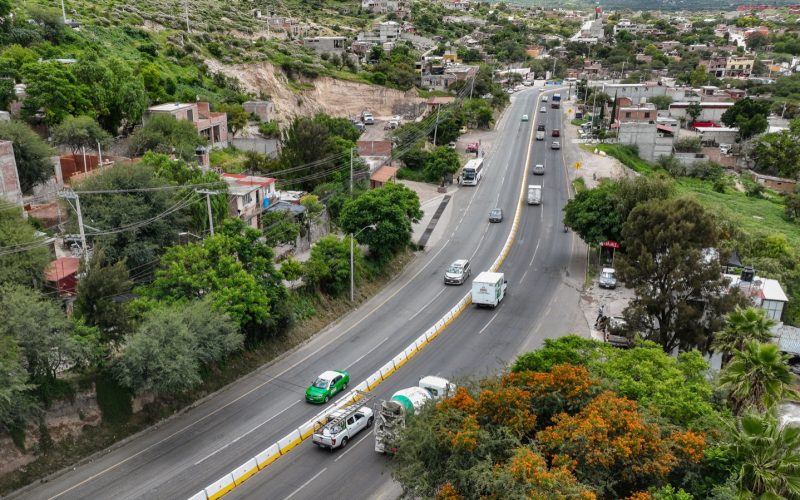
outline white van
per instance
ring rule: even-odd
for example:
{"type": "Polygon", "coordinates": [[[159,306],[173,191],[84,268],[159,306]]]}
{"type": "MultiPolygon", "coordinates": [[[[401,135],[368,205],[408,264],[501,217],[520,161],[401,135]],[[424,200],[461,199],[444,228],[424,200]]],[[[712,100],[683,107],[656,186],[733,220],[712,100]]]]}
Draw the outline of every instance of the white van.
{"type": "Polygon", "coordinates": [[[528,185],[527,204],[532,205],[540,205],[542,202],[542,185],[528,185]]]}

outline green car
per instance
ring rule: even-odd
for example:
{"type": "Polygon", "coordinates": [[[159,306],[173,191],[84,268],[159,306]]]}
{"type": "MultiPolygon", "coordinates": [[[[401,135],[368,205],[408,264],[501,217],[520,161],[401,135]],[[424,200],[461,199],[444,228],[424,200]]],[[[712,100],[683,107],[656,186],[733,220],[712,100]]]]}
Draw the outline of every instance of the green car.
{"type": "Polygon", "coordinates": [[[349,379],[349,375],[346,371],[333,370],[329,370],[319,376],[306,391],[305,397],[307,402],[321,404],[326,403],[336,394],[346,389],[349,379]]]}

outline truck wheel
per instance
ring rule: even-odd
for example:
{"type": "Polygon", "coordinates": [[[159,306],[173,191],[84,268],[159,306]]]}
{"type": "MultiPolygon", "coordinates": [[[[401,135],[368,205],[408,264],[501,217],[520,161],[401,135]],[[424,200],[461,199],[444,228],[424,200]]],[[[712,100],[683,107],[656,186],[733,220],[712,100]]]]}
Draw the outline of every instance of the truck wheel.
{"type": "Polygon", "coordinates": [[[345,448],[348,442],[348,438],[346,437],[343,438],[340,448],[345,448]]]}

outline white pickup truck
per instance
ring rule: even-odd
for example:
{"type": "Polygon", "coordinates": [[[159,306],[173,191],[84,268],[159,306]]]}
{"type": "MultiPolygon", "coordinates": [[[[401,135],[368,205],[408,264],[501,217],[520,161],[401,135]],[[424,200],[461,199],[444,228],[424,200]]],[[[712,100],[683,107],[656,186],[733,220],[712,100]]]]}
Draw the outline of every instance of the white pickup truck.
{"type": "Polygon", "coordinates": [[[337,410],[329,415],[327,423],[312,435],[312,442],[318,446],[323,448],[327,448],[332,451],[337,448],[343,448],[356,434],[372,425],[374,420],[373,410],[364,404],[360,404],[337,410]]]}

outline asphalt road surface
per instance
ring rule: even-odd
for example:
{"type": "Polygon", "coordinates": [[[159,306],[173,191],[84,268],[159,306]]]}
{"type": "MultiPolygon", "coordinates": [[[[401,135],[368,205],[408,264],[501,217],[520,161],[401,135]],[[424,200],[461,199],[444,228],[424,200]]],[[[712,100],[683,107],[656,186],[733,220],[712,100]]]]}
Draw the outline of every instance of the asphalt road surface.
{"type": "MultiPolygon", "coordinates": [[[[187,498],[257,454],[321,411],[303,400],[304,390],[317,375],[328,369],[347,369],[353,387],[378,369],[445,314],[469,289],[469,285],[444,287],[442,280],[444,270],[455,258],[470,258],[474,276],[491,265],[506,241],[517,205],[521,183],[543,185],[543,205],[525,206],[518,236],[503,266],[509,285],[508,295],[496,310],[468,308],[450,327],[373,392],[378,400],[387,398],[398,389],[415,385],[421,376],[433,374],[453,379],[496,372],[514,359],[517,354],[539,347],[544,338],[562,336],[583,322],[578,304],[583,268],[579,240],[571,233],[562,232],[561,210],[568,198],[567,179],[561,152],[550,149],[552,128],[561,128],[561,113],[548,107],[543,115],[536,104],[540,89],[528,89],[515,95],[500,124],[493,150],[487,152],[484,178],[477,187],[461,187],[452,199],[453,214],[439,242],[373,299],[296,351],[200,402],[196,407],[114,447],[84,465],[18,492],[12,497],[80,499],[187,498]],[[502,206],[507,219],[498,225],[488,223],[489,209],[502,206]],[[547,140],[530,143],[537,121],[547,124],[547,140]],[[532,176],[529,171],[536,162],[546,164],[545,176],[532,176]],[[523,113],[531,116],[531,122],[520,122],[523,113]]],[[[232,498],[395,498],[401,489],[391,479],[387,458],[373,451],[374,437],[370,431],[363,432],[345,449],[332,453],[316,448],[309,440],[228,494],[232,498]]]]}

